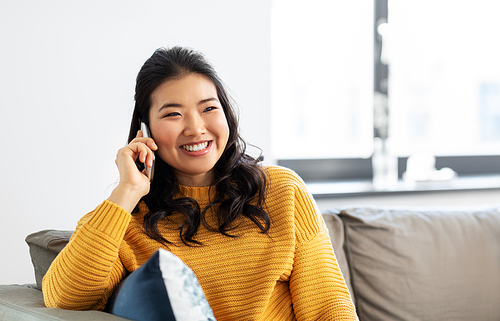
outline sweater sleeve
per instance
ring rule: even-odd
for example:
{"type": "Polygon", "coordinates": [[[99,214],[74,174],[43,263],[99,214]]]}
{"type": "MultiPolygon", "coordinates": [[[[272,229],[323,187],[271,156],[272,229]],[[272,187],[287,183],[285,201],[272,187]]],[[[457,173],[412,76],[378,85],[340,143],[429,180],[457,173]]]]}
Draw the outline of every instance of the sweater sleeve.
{"type": "Polygon", "coordinates": [[[304,182],[295,174],[292,183],[294,187],[294,205],[295,239],[296,246],[293,266],[290,278],[290,288],[295,316],[299,320],[357,320],[355,309],[343,277],[336,260],[333,248],[331,244],[326,226],[319,210],[312,196],[307,189],[304,182]]]}
{"type": "Polygon", "coordinates": [[[46,306],[74,310],[88,310],[92,309],[101,310],[105,307],[106,302],[116,285],[124,278],[126,271],[119,257],[119,248],[131,218],[130,214],[115,204],[108,201],[105,201],[94,210],[81,219],[69,242],[52,263],[43,280],[43,293],[46,306]]]}
{"type": "Polygon", "coordinates": [[[336,261],[326,229],[309,241],[300,245],[297,249],[294,261],[293,271],[290,280],[290,288],[294,310],[297,320],[357,320],[354,306],[342,275],[336,261]]]}

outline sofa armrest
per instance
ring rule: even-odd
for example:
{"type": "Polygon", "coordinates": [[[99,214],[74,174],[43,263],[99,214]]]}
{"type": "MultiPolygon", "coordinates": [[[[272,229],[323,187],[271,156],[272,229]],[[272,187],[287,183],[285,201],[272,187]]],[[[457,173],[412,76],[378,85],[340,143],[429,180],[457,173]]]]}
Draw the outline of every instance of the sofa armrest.
{"type": "Polygon", "coordinates": [[[0,285],[0,315],[2,320],[44,321],[51,320],[66,320],[70,321],[89,320],[118,321],[127,319],[104,312],[98,311],[72,311],[45,307],[43,299],[43,295],[41,291],[30,285],[0,285]]]}
{"type": "Polygon", "coordinates": [[[26,237],[26,241],[29,246],[30,254],[34,268],[36,283],[36,287],[41,290],[42,288],[42,281],[45,274],[53,261],[58,254],[65,246],[68,243],[73,231],[47,230],[43,230],[29,235],[26,237]]]}

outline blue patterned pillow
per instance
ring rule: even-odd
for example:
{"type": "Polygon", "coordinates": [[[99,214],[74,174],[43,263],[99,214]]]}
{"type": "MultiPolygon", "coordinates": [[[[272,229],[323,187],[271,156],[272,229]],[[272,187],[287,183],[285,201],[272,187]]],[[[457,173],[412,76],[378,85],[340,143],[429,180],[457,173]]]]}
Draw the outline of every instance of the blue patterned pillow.
{"type": "Polygon", "coordinates": [[[166,320],[185,321],[215,321],[215,318],[195,275],[191,269],[178,257],[168,251],[160,249],[143,265],[127,277],[120,285],[108,302],[106,311],[116,315],[138,321],[166,320]]]}

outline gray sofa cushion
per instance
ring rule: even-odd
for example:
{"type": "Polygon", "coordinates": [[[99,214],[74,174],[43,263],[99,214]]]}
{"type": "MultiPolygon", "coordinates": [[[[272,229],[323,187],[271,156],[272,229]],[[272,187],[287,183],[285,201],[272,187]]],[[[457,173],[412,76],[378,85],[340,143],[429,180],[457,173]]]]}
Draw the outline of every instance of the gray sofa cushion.
{"type": "Polygon", "coordinates": [[[41,291],[30,286],[12,285],[0,285],[0,320],[13,320],[34,321],[57,320],[79,321],[80,320],[93,320],[112,321],[127,320],[127,319],[103,312],[97,311],[73,311],[51,308],[46,308],[43,301],[43,296],[41,291]]]}
{"type": "Polygon", "coordinates": [[[68,242],[73,232],[74,231],[48,230],[44,230],[28,235],[25,240],[28,243],[32,262],[34,267],[37,288],[41,290],[42,286],[42,280],[50,265],[57,255],[68,242]]]}
{"type": "Polygon", "coordinates": [[[345,247],[350,266],[350,275],[356,301],[357,311],[361,320],[500,320],[500,212],[496,209],[477,211],[449,211],[358,208],[344,210],[339,214],[343,220],[346,234],[345,247]]]}

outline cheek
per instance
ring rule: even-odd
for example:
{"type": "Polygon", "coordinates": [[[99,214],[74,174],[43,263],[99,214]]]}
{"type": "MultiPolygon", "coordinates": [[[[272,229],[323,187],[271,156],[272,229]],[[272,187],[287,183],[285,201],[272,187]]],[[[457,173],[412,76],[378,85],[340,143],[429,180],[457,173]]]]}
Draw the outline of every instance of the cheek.
{"type": "Polygon", "coordinates": [[[161,150],[162,146],[164,148],[175,147],[178,135],[176,129],[171,126],[169,127],[162,127],[164,128],[159,127],[155,128],[156,130],[153,129],[153,137],[156,143],[159,147],[161,150]]]}
{"type": "Polygon", "coordinates": [[[229,137],[229,126],[225,117],[220,117],[216,123],[215,125],[216,127],[214,128],[217,128],[219,137],[223,139],[225,143],[226,143],[229,137]]]}

